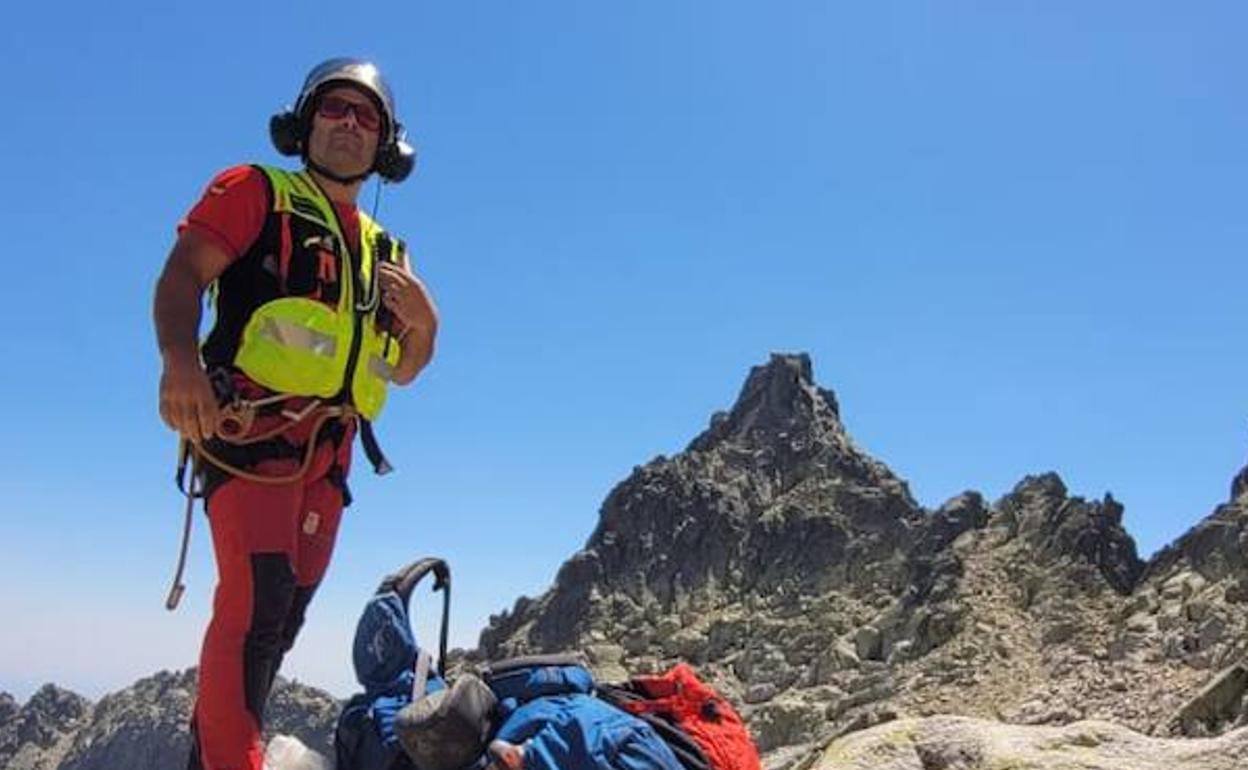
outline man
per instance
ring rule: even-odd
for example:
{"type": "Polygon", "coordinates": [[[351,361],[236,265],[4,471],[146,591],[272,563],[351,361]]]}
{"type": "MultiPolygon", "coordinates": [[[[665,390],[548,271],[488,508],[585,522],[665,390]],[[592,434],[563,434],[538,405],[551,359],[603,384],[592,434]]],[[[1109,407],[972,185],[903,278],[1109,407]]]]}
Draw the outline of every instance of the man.
{"type": "Polygon", "coordinates": [[[370,430],[385,400],[387,383],[409,384],[431,358],[439,318],[429,292],[410,270],[404,245],[355,207],[362,184],[374,171],[389,181],[401,181],[412,169],[414,155],[397,120],[391,91],[374,65],[355,59],[334,59],[317,66],[308,76],[293,109],[272,117],[271,136],[280,153],[302,157],[302,172],[255,166],[232,167],[218,175],[184,221],[156,288],[154,316],[163,367],[160,389],[160,416],[192,446],[204,491],[219,576],[201,653],[190,768],[208,770],[262,770],[263,707],[283,656],[292,646],[310,600],[329,563],[343,507],[351,502],[346,484],[356,426],[377,471],[388,469],[370,430]],[[214,285],[217,321],[201,348],[197,340],[202,294],[214,285]]]}

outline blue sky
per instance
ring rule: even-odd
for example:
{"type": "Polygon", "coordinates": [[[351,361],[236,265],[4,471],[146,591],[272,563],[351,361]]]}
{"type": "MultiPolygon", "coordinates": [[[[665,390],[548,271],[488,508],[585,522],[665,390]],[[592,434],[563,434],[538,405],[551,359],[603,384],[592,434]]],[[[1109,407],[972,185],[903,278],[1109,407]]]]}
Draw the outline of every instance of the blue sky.
{"type": "MultiPolygon", "coordinates": [[[[187,11],[161,5],[21,5],[0,31],[13,103],[0,128],[6,184],[0,187],[11,278],[3,297],[7,429],[0,456],[6,499],[0,518],[0,687],[22,698],[49,679],[95,696],[156,670],[193,664],[214,578],[204,520],[198,517],[185,606],[172,616],[161,607],[180,527],[180,502],[170,482],[175,443],[156,415],[158,364],[150,323],[150,296],[177,222],[216,170],[242,161],[276,162],[265,127],[314,62],[341,53],[374,57],[391,78],[421,160],[412,180],[383,191],[380,219],[413,242],[418,270],[435,292],[444,320],[436,360],[415,386],[394,396],[378,429],[399,473],[379,481],[360,471],[337,557],[285,672],[344,696],[353,689],[348,650],[357,612],[381,575],[421,554],[447,556],[457,576],[452,641],[471,646],[489,614],[543,588],[593,528],[601,499],[639,463],[681,450],[771,351],[809,351],[819,383],[836,391],[854,439],[908,480],[917,499],[931,508],[969,487],[996,499],[1026,474],[1056,469],[1076,495],[1118,497],[1144,556],[1172,540],[1226,499],[1230,480],[1248,456],[1245,430],[1248,135],[1243,4],[1135,2],[638,2],[419,2],[373,7],[373,18],[346,19],[342,5],[217,3],[187,11]]],[[[432,639],[433,601],[421,597],[422,635],[432,639]]]]}

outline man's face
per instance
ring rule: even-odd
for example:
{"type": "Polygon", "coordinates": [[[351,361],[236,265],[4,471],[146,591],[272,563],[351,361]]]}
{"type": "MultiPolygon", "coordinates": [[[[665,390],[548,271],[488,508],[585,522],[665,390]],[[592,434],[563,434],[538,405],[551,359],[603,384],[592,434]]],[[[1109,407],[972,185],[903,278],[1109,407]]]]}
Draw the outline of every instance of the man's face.
{"type": "Polygon", "coordinates": [[[364,93],[350,86],[341,86],[328,89],[318,96],[313,113],[311,129],[308,140],[308,156],[318,164],[341,176],[351,176],[364,173],[372,167],[378,146],[382,121],[374,101],[364,93]],[[344,101],[349,107],[344,111],[344,101]],[[376,128],[365,127],[371,124],[376,128]]]}

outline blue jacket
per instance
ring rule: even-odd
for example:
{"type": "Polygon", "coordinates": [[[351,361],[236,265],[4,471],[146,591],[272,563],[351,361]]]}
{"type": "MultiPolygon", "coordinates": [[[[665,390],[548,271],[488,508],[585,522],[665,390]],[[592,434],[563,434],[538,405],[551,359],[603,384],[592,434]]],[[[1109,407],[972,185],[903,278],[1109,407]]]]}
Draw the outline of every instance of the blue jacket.
{"type": "Polygon", "coordinates": [[[499,699],[501,723],[495,737],[517,744],[525,744],[524,770],[684,770],[672,751],[651,727],[639,719],[595,697],[592,675],[583,667],[576,665],[536,665],[487,676],[486,681],[499,699]]]}

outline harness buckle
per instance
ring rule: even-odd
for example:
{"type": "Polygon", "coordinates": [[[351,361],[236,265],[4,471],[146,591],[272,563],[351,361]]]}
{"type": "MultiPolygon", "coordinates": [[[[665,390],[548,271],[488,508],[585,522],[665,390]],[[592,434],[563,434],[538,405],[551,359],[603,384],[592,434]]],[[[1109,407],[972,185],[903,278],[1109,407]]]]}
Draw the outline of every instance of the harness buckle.
{"type": "Polygon", "coordinates": [[[217,425],[217,434],[224,440],[233,442],[241,440],[250,433],[256,414],[256,408],[252,403],[239,399],[235,400],[221,408],[217,425]]]}

